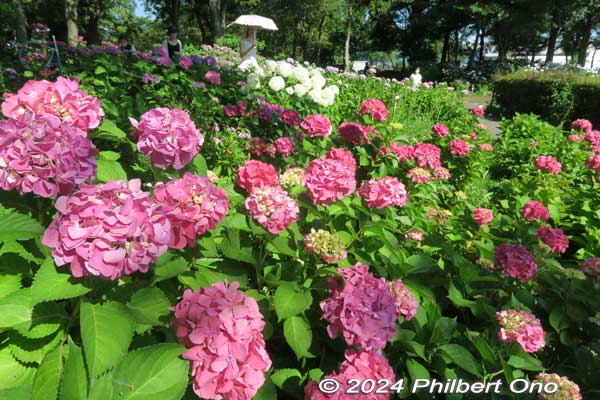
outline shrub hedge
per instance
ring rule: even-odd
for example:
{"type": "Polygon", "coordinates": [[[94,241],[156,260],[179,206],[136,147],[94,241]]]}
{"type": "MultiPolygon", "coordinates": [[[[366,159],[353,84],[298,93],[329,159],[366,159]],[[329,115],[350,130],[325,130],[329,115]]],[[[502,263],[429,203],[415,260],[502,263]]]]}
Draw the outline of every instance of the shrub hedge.
{"type": "Polygon", "coordinates": [[[520,71],[496,76],[494,84],[494,101],[500,108],[504,117],[511,117],[517,113],[533,113],[554,124],[561,125],[578,118],[584,118],[592,121],[594,125],[600,124],[600,77],[592,75],[573,72],[555,72],[520,71]]]}

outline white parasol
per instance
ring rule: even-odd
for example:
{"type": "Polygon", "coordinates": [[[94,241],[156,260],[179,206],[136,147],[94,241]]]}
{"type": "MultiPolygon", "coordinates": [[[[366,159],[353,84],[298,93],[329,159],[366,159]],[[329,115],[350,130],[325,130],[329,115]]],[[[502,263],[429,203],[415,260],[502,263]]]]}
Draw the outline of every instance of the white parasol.
{"type": "Polygon", "coordinates": [[[268,30],[278,30],[277,26],[272,19],[257,15],[242,15],[233,22],[226,27],[229,27],[234,24],[252,27],[260,28],[268,30]]]}

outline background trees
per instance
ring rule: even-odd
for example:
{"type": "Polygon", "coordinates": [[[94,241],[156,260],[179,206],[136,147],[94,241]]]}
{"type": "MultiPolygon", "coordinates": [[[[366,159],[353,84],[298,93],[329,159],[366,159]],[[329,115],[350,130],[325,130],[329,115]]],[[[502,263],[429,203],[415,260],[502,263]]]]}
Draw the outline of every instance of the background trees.
{"type": "Polygon", "coordinates": [[[567,55],[571,62],[584,66],[594,52],[587,50],[596,40],[600,23],[600,0],[490,0],[484,1],[444,0],[137,0],[153,17],[135,15],[136,0],[11,0],[1,5],[0,39],[4,42],[11,40],[24,41],[31,32],[31,24],[38,22],[46,23],[58,39],[68,41],[80,35],[91,45],[106,40],[114,40],[119,33],[127,33],[139,49],[161,41],[168,26],[179,26],[184,43],[197,45],[222,41],[235,46],[236,28],[225,29],[227,24],[242,13],[255,13],[271,16],[281,29],[275,33],[261,32],[260,37],[267,44],[261,53],[273,57],[287,57],[349,67],[352,59],[366,59],[371,55],[388,60],[387,67],[406,67],[410,64],[436,63],[442,66],[461,63],[472,64],[483,61],[487,52],[493,52],[500,63],[516,58],[531,61],[540,51],[547,49],[544,60],[551,63],[559,50],[567,55]]]}

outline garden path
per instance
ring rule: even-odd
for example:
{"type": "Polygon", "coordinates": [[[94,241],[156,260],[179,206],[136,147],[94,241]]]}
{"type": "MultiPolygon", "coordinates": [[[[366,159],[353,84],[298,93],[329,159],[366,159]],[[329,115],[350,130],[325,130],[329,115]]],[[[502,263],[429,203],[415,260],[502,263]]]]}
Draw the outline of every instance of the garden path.
{"type": "Polygon", "coordinates": [[[486,110],[486,115],[481,119],[481,123],[488,127],[489,132],[491,133],[492,137],[496,138],[501,132],[499,125],[499,117],[493,114],[489,113],[487,109],[491,101],[491,95],[473,95],[464,98],[463,103],[466,107],[470,109],[482,105],[486,110]]]}

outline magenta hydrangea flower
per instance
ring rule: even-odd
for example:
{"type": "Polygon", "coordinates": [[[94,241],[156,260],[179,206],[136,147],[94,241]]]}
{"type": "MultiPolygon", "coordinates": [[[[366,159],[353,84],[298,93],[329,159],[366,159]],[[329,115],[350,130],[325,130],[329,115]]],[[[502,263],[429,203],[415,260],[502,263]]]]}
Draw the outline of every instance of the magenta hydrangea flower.
{"type": "Polygon", "coordinates": [[[345,122],[338,126],[338,132],[343,140],[348,143],[355,145],[362,145],[365,143],[371,143],[372,139],[372,136],[379,136],[379,133],[370,126],[364,126],[357,124],[353,122],[345,122]]]}
{"type": "Polygon", "coordinates": [[[405,320],[410,320],[415,317],[419,305],[414,299],[413,295],[410,291],[405,285],[401,279],[399,279],[392,282],[386,282],[388,288],[393,296],[395,300],[396,310],[398,316],[404,316],[405,320]]]}
{"type": "Polygon", "coordinates": [[[440,137],[444,137],[448,136],[449,132],[449,128],[445,125],[440,123],[436,123],[438,124],[433,125],[432,130],[433,133],[440,137]]]}
{"type": "Polygon", "coordinates": [[[49,114],[36,116],[28,110],[20,120],[11,119],[0,122],[0,187],[4,190],[17,190],[20,194],[33,193],[42,197],[55,197],[60,194],[70,193],[75,186],[95,177],[96,173],[96,161],[94,157],[98,152],[93,143],[85,136],[85,132],[64,122],[61,122],[59,118],[49,114]]]}
{"type": "Polygon", "coordinates": [[[356,182],[354,174],[355,170],[350,170],[346,161],[326,157],[319,159],[312,160],[307,167],[305,173],[305,186],[308,192],[309,197],[312,199],[314,204],[327,205],[353,193],[356,187],[356,182]]]}
{"type": "Polygon", "coordinates": [[[450,146],[450,152],[452,155],[465,156],[469,153],[470,149],[469,144],[465,141],[461,139],[456,139],[451,141],[450,146]]]}
{"type": "Polygon", "coordinates": [[[574,134],[567,136],[567,140],[572,143],[577,142],[579,142],[583,140],[585,136],[574,134]]]}
{"type": "Polygon", "coordinates": [[[412,155],[416,160],[419,167],[428,167],[435,170],[441,167],[441,151],[439,147],[435,145],[426,143],[417,143],[413,148],[412,155]]]}
{"type": "Polygon", "coordinates": [[[277,172],[273,165],[256,160],[247,160],[242,167],[239,168],[237,172],[237,177],[236,184],[245,190],[250,193],[256,188],[260,188],[274,186],[277,184],[278,180],[277,172]]]}
{"type": "Polygon", "coordinates": [[[585,260],[584,261],[581,266],[581,271],[585,273],[597,277],[595,278],[600,278],[600,258],[595,257],[593,258],[589,258],[585,260]]]}
{"type": "Polygon", "coordinates": [[[561,163],[552,156],[538,156],[535,161],[536,168],[553,174],[559,174],[561,171],[561,163]]]}
{"type": "Polygon", "coordinates": [[[114,280],[123,275],[130,275],[137,271],[146,272],[149,264],[156,261],[168,248],[170,232],[170,224],[161,206],[151,199],[148,193],[141,191],[141,182],[137,178],[128,182],[122,181],[114,181],[99,185],[82,184],[77,191],[68,196],[60,196],[55,203],[57,211],[55,219],[46,230],[42,239],[43,244],[53,249],[52,253],[55,263],[59,266],[70,264],[71,274],[75,277],[91,275],[107,279],[114,280]]]}
{"type": "Polygon", "coordinates": [[[540,393],[538,396],[538,400],[583,400],[579,386],[575,383],[571,381],[566,377],[555,374],[539,373],[536,377],[535,381],[542,383],[545,386],[550,383],[555,383],[559,389],[553,393],[540,393]]]}
{"type": "Polygon", "coordinates": [[[223,220],[229,209],[229,202],[225,191],[214,186],[208,177],[185,173],[183,178],[173,180],[165,184],[159,184],[154,188],[155,198],[162,206],[171,226],[169,247],[176,249],[182,249],[187,245],[194,248],[197,236],[215,228],[217,223],[223,220]]]}
{"type": "Polygon", "coordinates": [[[171,166],[177,170],[181,169],[191,161],[199,151],[204,141],[203,137],[185,110],[161,108],[153,109],[143,114],[139,123],[134,118],[128,118],[138,134],[137,150],[149,157],[154,166],[161,168],[171,166]]]}
{"type": "Polygon", "coordinates": [[[301,123],[300,127],[308,136],[312,138],[317,137],[325,137],[329,136],[332,130],[332,125],[330,120],[326,116],[316,114],[318,115],[311,115],[307,116],[305,120],[301,123]]]}
{"type": "Polygon", "coordinates": [[[404,186],[397,178],[388,176],[387,177],[376,179],[372,179],[362,184],[357,193],[367,204],[368,208],[384,208],[388,206],[404,206],[408,201],[407,194],[404,186]]]}
{"type": "Polygon", "coordinates": [[[249,214],[260,224],[271,233],[277,234],[286,229],[295,221],[298,219],[299,209],[295,200],[290,197],[283,189],[278,186],[270,186],[272,187],[255,188],[245,202],[245,206],[249,214]]]}
{"type": "Polygon", "coordinates": [[[186,290],[181,301],[173,308],[179,341],[188,348],[183,354],[183,358],[190,361],[190,373],[193,379],[193,389],[198,397],[205,399],[251,400],[265,381],[265,373],[271,366],[271,361],[266,349],[262,333],[265,323],[256,301],[239,290],[239,283],[235,282],[228,286],[226,282],[218,282],[197,291],[186,290]]]}
{"type": "Polygon", "coordinates": [[[397,312],[394,298],[387,287],[384,278],[375,278],[368,270],[368,266],[358,263],[351,268],[338,268],[337,270],[342,279],[330,278],[328,284],[330,297],[319,304],[323,312],[322,318],[329,322],[327,330],[330,337],[335,338],[341,334],[349,346],[356,346],[368,350],[375,350],[382,349],[391,338],[395,336],[396,332],[395,322],[397,318],[397,312]]]}
{"type": "Polygon", "coordinates": [[[562,229],[557,229],[548,226],[538,227],[537,239],[541,240],[545,244],[549,247],[552,252],[560,253],[564,253],[569,246],[569,242],[568,238],[564,233],[562,229]]]}
{"type": "Polygon", "coordinates": [[[480,105],[471,109],[470,108],[471,113],[478,117],[483,117],[485,114],[485,108],[484,110],[483,106],[480,105]]]}
{"type": "Polygon", "coordinates": [[[600,171],[600,155],[596,154],[596,155],[589,157],[586,161],[586,168],[596,171],[600,171]]]}
{"type": "Polygon", "coordinates": [[[289,109],[287,110],[283,110],[280,114],[280,118],[284,124],[285,123],[288,126],[292,128],[296,127],[300,125],[302,121],[300,117],[300,116],[296,110],[289,109]]]}
{"type": "Polygon", "coordinates": [[[325,158],[335,160],[340,162],[350,171],[351,171],[353,175],[356,171],[356,162],[354,158],[351,153],[345,150],[337,148],[330,148],[324,157],[325,158]]]}
{"type": "Polygon", "coordinates": [[[388,112],[387,108],[384,103],[380,100],[376,99],[365,99],[361,105],[359,112],[361,115],[368,114],[376,121],[385,121],[388,116],[388,112]]]}
{"type": "Polygon", "coordinates": [[[156,63],[164,67],[169,67],[172,63],[172,61],[170,57],[166,56],[160,56],[155,59],[156,63]]]}
{"type": "Polygon", "coordinates": [[[178,63],[182,68],[186,70],[193,66],[193,61],[191,57],[187,56],[184,56],[180,58],[178,63]]]}
{"type": "Polygon", "coordinates": [[[208,71],[204,76],[205,79],[210,83],[214,85],[220,85],[221,83],[221,79],[220,75],[216,72],[211,70],[212,71],[208,71]]]}
{"type": "Polygon", "coordinates": [[[290,156],[293,152],[295,148],[295,144],[291,138],[287,137],[280,137],[275,140],[274,145],[278,153],[284,157],[286,157],[290,156]]]}
{"type": "Polygon", "coordinates": [[[538,266],[535,257],[524,246],[506,243],[496,247],[494,251],[495,265],[498,268],[501,275],[513,278],[517,278],[522,282],[526,282],[530,280],[537,271],[538,266]]]}
{"type": "Polygon", "coordinates": [[[326,116],[318,114],[312,114],[305,118],[300,125],[300,129],[310,137],[312,138],[320,136],[325,138],[331,134],[331,121],[326,116]]]}
{"type": "Polygon", "coordinates": [[[473,218],[476,223],[480,225],[490,223],[493,219],[493,214],[491,210],[484,208],[478,208],[473,211],[473,218]]]}
{"type": "Polygon", "coordinates": [[[6,117],[22,122],[26,112],[31,112],[38,116],[49,115],[57,117],[63,122],[78,128],[83,131],[84,136],[89,131],[96,128],[100,125],[104,112],[100,106],[100,100],[80,90],[78,81],[65,78],[59,76],[55,82],[29,80],[16,94],[5,94],[5,100],[2,104],[2,112],[6,117]]]}
{"type": "Polygon", "coordinates": [[[599,145],[600,143],[600,131],[596,130],[592,130],[590,131],[585,133],[585,137],[584,137],[586,141],[593,145],[599,145]]]}
{"type": "Polygon", "coordinates": [[[531,200],[522,208],[521,213],[524,218],[528,221],[531,222],[535,220],[545,221],[550,218],[549,210],[541,203],[535,200],[531,200]]]}
{"type": "Polygon", "coordinates": [[[540,321],[534,315],[527,312],[510,309],[502,311],[496,313],[496,317],[501,328],[498,334],[500,339],[503,343],[516,342],[520,344],[524,351],[531,353],[536,352],[545,346],[546,333],[543,328],[540,321]]]}
{"type": "Polygon", "coordinates": [[[576,130],[583,131],[584,133],[591,132],[593,128],[593,127],[592,123],[588,120],[584,119],[576,119],[578,120],[574,120],[571,124],[571,129],[576,130]]]}
{"type": "Polygon", "coordinates": [[[381,146],[378,152],[378,156],[384,156],[391,153],[395,155],[401,163],[405,161],[414,160],[414,150],[413,146],[407,145],[398,145],[396,142],[392,141],[389,147],[384,145],[381,146]]]}

